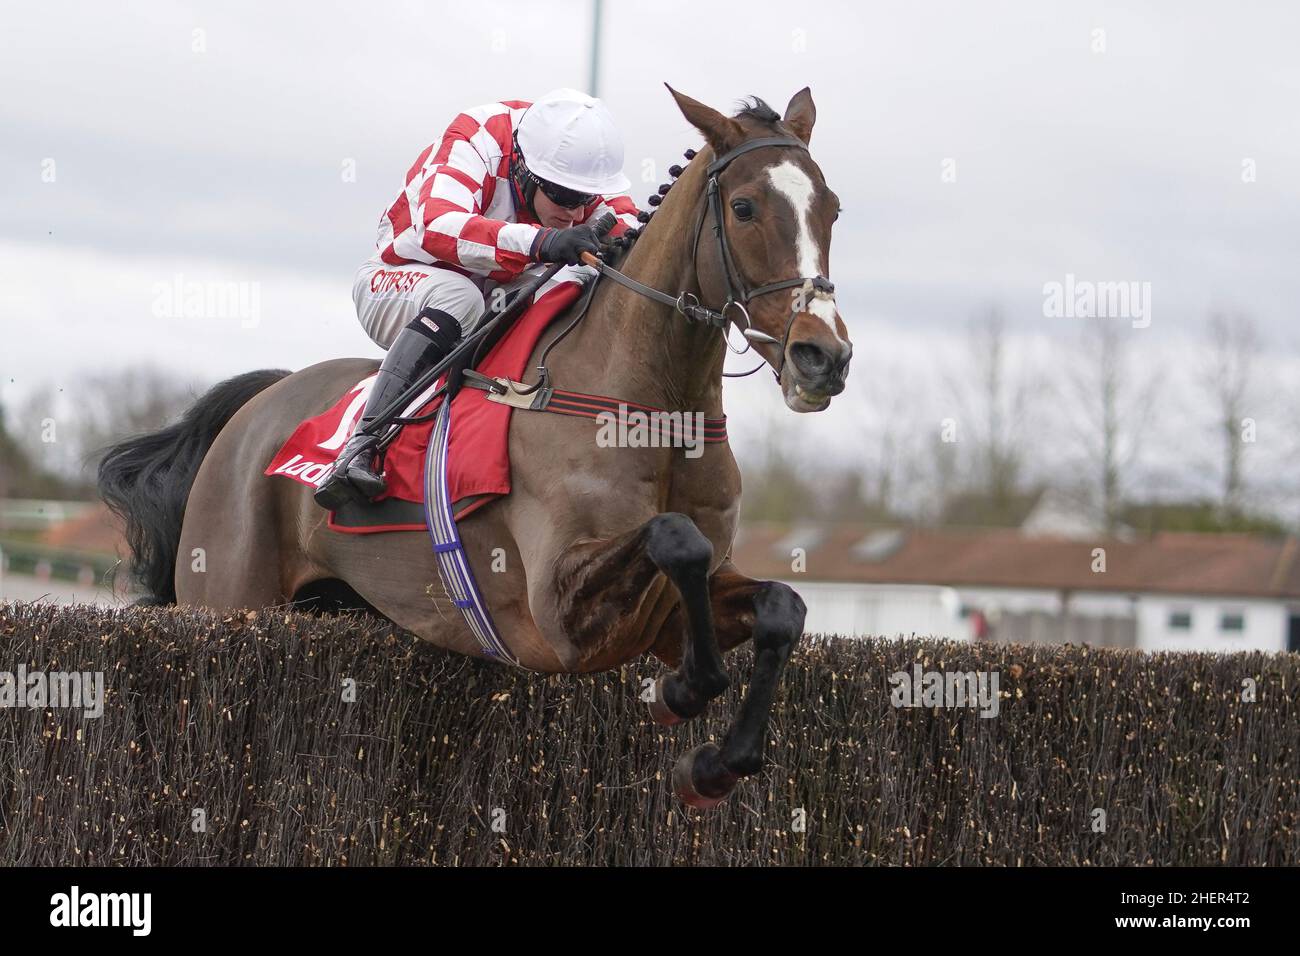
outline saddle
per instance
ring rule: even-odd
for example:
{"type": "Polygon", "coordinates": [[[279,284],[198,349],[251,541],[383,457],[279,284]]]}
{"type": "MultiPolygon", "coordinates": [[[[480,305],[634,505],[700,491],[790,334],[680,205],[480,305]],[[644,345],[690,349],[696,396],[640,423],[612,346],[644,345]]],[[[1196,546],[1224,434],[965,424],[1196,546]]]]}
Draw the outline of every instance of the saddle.
{"type": "MultiPolygon", "coordinates": [[[[380,424],[391,432],[381,442],[379,451],[387,485],[385,493],[372,502],[350,502],[329,515],[328,527],[346,533],[425,530],[426,453],[437,413],[445,405],[454,406],[454,424],[448,437],[450,453],[446,476],[461,517],[510,490],[507,439],[510,411],[516,406],[489,400],[505,388],[500,381],[516,382],[523,376],[529,357],[544,330],[578,303],[584,287],[571,279],[537,290],[523,289],[497,312],[486,315],[466,337],[467,345],[408,389],[382,417],[380,424]]],[[[375,377],[373,373],[348,388],[327,411],[302,422],[273,458],[263,474],[286,477],[314,488],[326,477],[337,452],[356,426],[366,393],[375,377]]],[[[585,287],[589,297],[594,281],[585,287]]]]}

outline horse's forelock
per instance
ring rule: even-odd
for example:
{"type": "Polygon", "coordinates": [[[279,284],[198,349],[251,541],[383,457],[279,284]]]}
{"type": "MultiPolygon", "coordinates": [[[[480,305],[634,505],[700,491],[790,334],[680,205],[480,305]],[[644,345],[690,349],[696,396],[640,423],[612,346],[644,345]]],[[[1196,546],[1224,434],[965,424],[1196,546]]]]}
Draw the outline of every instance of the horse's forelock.
{"type": "Polygon", "coordinates": [[[765,125],[774,125],[780,121],[781,117],[774,109],[758,96],[752,95],[740,101],[738,110],[732,117],[736,119],[749,119],[765,125]]]}

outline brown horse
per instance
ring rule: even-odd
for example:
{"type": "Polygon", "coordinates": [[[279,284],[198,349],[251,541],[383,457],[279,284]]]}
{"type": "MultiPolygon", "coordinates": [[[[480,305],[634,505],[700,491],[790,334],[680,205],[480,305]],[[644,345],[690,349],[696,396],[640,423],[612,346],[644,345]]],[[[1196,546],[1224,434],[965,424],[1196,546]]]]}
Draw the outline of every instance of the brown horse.
{"type": "MultiPolygon", "coordinates": [[[[720,747],[708,744],[681,757],[673,775],[677,792],[693,806],[713,806],[760,766],[770,710],[783,668],[802,631],[806,607],[786,585],[747,578],[730,561],[741,490],[739,470],[725,442],[694,458],[666,447],[606,448],[587,419],[516,411],[509,426],[512,492],[472,513],[459,528],[471,566],[501,635],[522,666],[547,673],[609,670],[649,651],[676,670],[658,681],[650,711],[666,725],[697,716],[729,683],[721,655],[752,637],[756,648],[754,674],[744,701],[720,747]]],[[[351,595],[427,641],[466,654],[482,653],[467,624],[442,596],[429,540],[419,533],[340,534],[327,529],[325,513],[301,483],[265,478],[262,471],[299,422],[322,412],[377,366],[371,359],[341,359],[289,373],[256,371],[218,385],[169,429],[115,446],[100,469],[101,494],[127,521],[136,574],[156,601],[230,608],[277,606],[311,597],[351,595]]],[[[826,283],[830,237],[839,204],[807,149],[816,112],[807,88],[793,96],[782,118],[759,99],[730,117],[670,89],[683,113],[709,144],[684,169],[622,264],[623,274],[673,296],[687,292],[706,305],[729,301],[734,286],[767,292],[721,310],[731,323],[748,320],[748,338],[776,373],[786,404],[797,412],[821,411],[843,387],[852,347],[831,295],[808,296],[807,276],[826,283]],[[708,201],[709,163],[729,154],[714,203],[708,201]]],[[[600,280],[583,320],[547,361],[559,385],[660,408],[690,410],[721,418],[725,328],[686,320],[675,309],[608,280],[600,280]]],[[[559,321],[542,336],[532,359],[558,334],[559,321]]]]}

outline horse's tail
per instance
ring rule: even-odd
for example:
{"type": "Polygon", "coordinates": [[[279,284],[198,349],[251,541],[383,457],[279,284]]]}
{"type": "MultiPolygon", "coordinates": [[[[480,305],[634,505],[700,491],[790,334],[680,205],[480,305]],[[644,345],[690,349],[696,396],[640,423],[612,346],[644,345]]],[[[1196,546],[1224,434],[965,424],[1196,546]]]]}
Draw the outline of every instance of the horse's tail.
{"type": "Polygon", "coordinates": [[[241,407],[259,393],[290,373],[284,370],[260,370],[238,375],[214,386],[198,400],[176,422],[156,432],[127,439],[108,448],[98,468],[98,492],[110,509],[123,520],[131,557],[129,564],[132,579],[143,589],[145,596],[136,603],[160,605],[176,603],[174,576],[182,522],[190,490],[205,455],[224,426],[241,407]]]}

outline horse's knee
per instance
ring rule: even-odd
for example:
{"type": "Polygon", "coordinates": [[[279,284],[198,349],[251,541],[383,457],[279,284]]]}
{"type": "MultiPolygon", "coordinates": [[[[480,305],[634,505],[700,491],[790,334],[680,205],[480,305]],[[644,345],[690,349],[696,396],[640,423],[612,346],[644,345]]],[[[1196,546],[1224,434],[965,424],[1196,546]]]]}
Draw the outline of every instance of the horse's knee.
{"type": "Polygon", "coordinates": [[[769,582],[755,595],[754,604],[756,613],[753,634],[754,646],[759,650],[777,650],[787,656],[802,635],[807,610],[804,601],[794,589],[780,582],[769,582]]]}
{"type": "Polygon", "coordinates": [[[655,564],[675,579],[690,575],[707,575],[713,556],[713,546],[690,518],[683,514],[670,512],[657,515],[646,523],[646,551],[655,564]]]}

